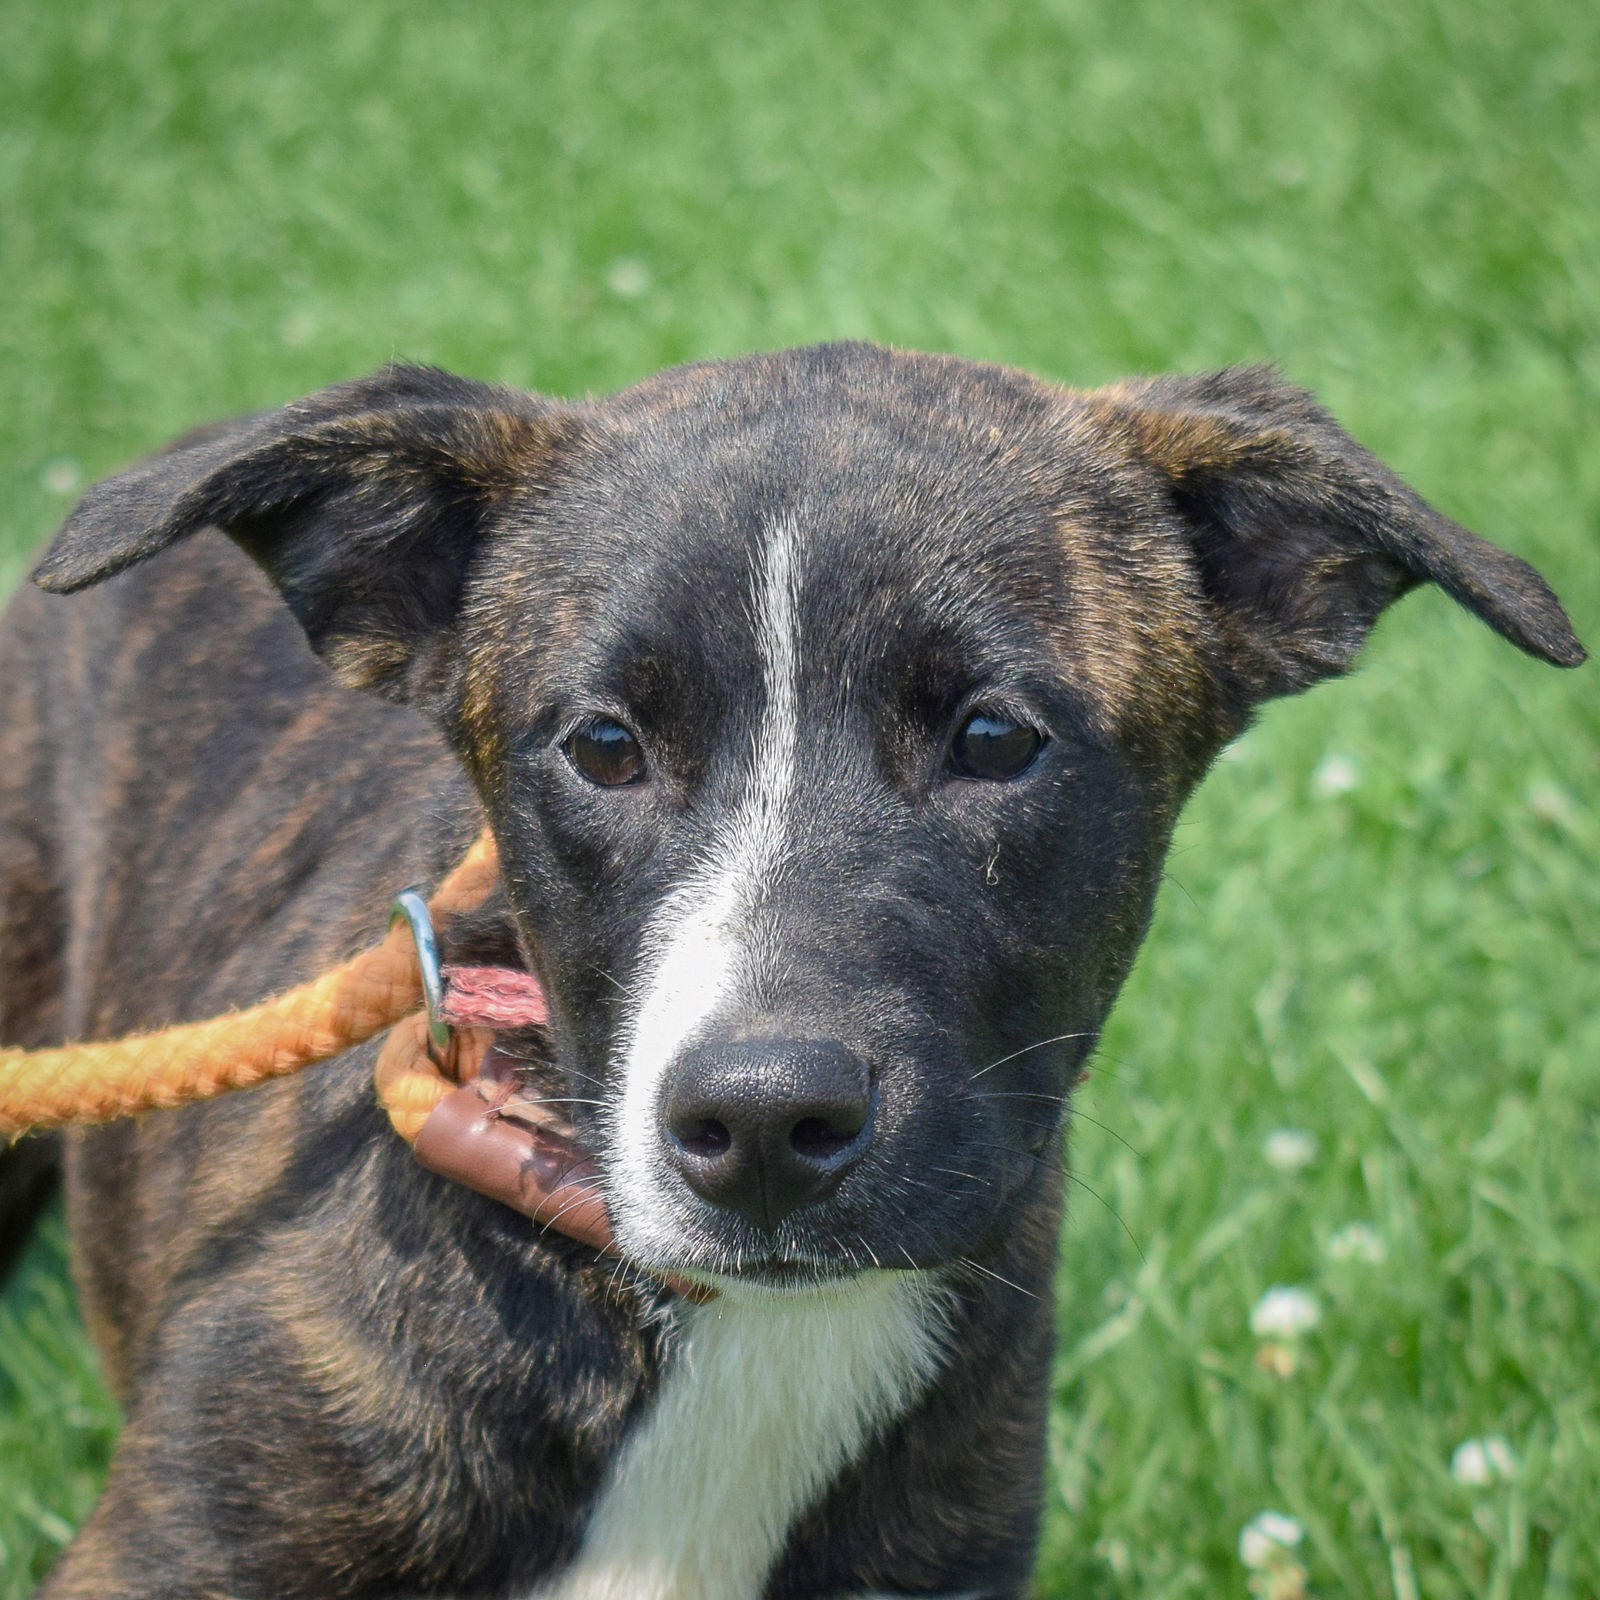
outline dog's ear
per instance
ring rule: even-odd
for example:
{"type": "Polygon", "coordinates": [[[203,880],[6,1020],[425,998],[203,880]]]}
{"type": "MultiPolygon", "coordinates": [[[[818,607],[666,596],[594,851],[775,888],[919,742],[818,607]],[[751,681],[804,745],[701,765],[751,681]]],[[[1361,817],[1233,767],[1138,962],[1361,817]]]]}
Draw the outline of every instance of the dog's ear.
{"type": "Polygon", "coordinates": [[[1378,615],[1390,601],[1421,582],[1432,581],[1520,648],[1554,665],[1578,666],[1586,657],[1559,602],[1534,569],[1440,514],[1341,429],[1313,397],[1283,381],[1270,367],[1241,367],[1193,376],[1128,381],[1091,396],[1100,419],[1157,473],[1190,531],[1201,583],[1213,609],[1230,670],[1248,699],[1291,693],[1347,669],[1378,615]]]}
{"type": "Polygon", "coordinates": [[[409,699],[424,647],[450,626],[488,513],[509,492],[535,488],[555,471],[563,446],[576,432],[571,414],[525,393],[460,379],[434,369],[394,366],[366,379],[333,387],[280,410],[197,431],[157,455],[87,491],[32,576],[47,591],[66,594],[109,577],[209,525],[221,528],[248,552],[276,583],[318,653],[345,682],[400,700],[409,699]]]}

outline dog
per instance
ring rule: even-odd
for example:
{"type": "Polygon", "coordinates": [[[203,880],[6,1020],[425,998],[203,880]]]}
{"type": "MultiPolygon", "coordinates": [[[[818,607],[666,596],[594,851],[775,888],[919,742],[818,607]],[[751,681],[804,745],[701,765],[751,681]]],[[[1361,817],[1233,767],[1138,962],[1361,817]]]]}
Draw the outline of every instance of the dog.
{"type": "Polygon", "coordinates": [[[255,1092],[72,1135],[65,1165],[82,1306],[127,1419],[103,1497],[41,1591],[49,1600],[466,1596],[516,1600],[1000,1600],[1026,1592],[1040,1515],[1052,1300],[1070,1096],[1145,931],[1175,817],[1211,761],[1265,701],[1346,671],[1378,613],[1412,586],[1432,581],[1527,653],[1565,667],[1584,658],[1560,605],[1533,569],[1438,514],[1272,369],[1242,368],[1073,392],[1005,368],[854,343],[678,367],[604,400],[567,404],[403,365],[192,436],[87,492],[8,613],[1,638],[4,1038],[22,1045],[111,1036],[235,1008],[312,975],[372,938],[397,887],[439,878],[487,819],[503,863],[496,899],[449,933],[457,954],[528,968],[545,990],[550,1021],[513,1039],[529,1083],[565,1110],[598,1171],[621,1256],[615,1261],[419,1167],[374,1104],[371,1046],[255,1092]]]}

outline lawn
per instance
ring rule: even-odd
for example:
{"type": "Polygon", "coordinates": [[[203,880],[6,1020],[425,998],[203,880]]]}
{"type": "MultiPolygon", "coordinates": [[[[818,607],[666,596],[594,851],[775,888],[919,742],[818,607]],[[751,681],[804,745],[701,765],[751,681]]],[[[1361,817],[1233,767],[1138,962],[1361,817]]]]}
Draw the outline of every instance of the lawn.
{"type": "MultiPolygon", "coordinates": [[[[4,577],[12,582],[83,483],[200,419],[274,403],[400,355],[563,394],[607,389],[674,361],[848,334],[1010,362],[1071,382],[1273,358],[1446,510],[1543,566],[1592,645],[1600,640],[1600,66],[1591,0],[1053,3],[554,4],[515,0],[421,7],[354,0],[221,6],[62,0],[0,8],[0,475],[4,577]]],[[[1533,664],[1430,590],[1388,616],[1353,679],[1273,707],[1210,777],[1182,826],[1155,928],[1083,1097],[1064,1256],[1050,1505],[1040,1596],[1380,1598],[1600,1595],[1600,816],[1600,679],[1533,664]],[[1240,1530],[1267,1510],[1295,1519],[1298,1546],[1246,1540],[1240,1530]]],[[[24,1596],[92,1502],[115,1424],[70,1300],[53,1223],[0,1298],[0,1598],[24,1596]]]]}

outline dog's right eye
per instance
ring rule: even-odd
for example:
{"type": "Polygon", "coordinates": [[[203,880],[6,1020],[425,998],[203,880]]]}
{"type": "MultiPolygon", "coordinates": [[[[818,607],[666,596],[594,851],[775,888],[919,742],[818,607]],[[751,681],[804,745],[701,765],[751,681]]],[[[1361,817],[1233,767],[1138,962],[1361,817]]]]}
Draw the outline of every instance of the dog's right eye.
{"type": "Polygon", "coordinates": [[[642,748],[633,734],[621,724],[609,718],[597,718],[569,735],[564,746],[568,758],[581,775],[597,785],[611,787],[633,784],[642,780],[645,774],[645,760],[642,748]]]}

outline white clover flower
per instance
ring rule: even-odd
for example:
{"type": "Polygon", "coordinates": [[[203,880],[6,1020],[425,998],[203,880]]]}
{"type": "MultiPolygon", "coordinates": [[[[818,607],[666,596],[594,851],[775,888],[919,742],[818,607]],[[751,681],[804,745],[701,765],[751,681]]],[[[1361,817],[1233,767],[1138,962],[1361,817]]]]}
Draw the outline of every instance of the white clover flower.
{"type": "Polygon", "coordinates": [[[300,347],[311,341],[318,331],[318,320],[314,312],[303,307],[288,312],[279,321],[277,331],[280,342],[288,347],[300,347]]]}
{"type": "Polygon", "coordinates": [[[1301,1287],[1271,1286],[1260,1298],[1250,1313],[1249,1324],[1251,1332],[1260,1338],[1295,1338],[1315,1328],[1321,1320],[1321,1305],[1311,1292],[1301,1287]]]}
{"type": "Polygon", "coordinates": [[[620,297],[629,299],[641,297],[652,287],[652,276],[646,263],[637,257],[625,256],[613,260],[606,274],[606,284],[611,291],[620,297]]]}
{"type": "Polygon", "coordinates": [[[1317,1144],[1312,1135],[1300,1129],[1288,1127],[1271,1130],[1263,1142],[1263,1155],[1268,1164],[1276,1170],[1288,1174],[1297,1172],[1308,1166],[1316,1158],[1317,1144]]]}
{"type": "Polygon", "coordinates": [[[48,494],[59,496],[74,494],[83,485],[84,471],[81,463],[71,457],[62,456],[54,458],[45,464],[40,476],[40,487],[48,494]]]}
{"type": "Polygon", "coordinates": [[[1508,1441],[1499,1434],[1464,1441],[1453,1453],[1450,1468],[1453,1477],[1462,1484],[1474,1487],[1481,1487],[1514,1479],[1518,1469],[1517,1459],[1508,1441]]]}
{"type": "Polygon", "coordinates": [[[1301,1544],[1305,1531],[1303,1525],[1294,1517],[1276,1511],[1266,1511],[1257,1515],[1242,1529],[1239,1540],[1239,1557],[1244,1566],[1256,1570],[1266,1568],[1280,1562],[1286,1553],[1301,1544]]]}
{"type": "Polygon", "coordinates": [[[1340,754],[1330,754],[1323,759],[1314,770],[1311,777],[1311,787],[1313,794],[1320,798],[1332,798],[1350,791],[1356,787],[1359,781],[1359,768],[1353,758],[1340,754]]]}
{"type": "Polygon", "coordinates": [[[1576,809],[1570,797],[1559,785],[1548,782],[1531,783],[1526,791],[1525,800],[1530,811],[1539,820],[1570,827],[1577,821],[1576,809]]]}
{"type": "Polygon", "coordinates": [[[1327,1253],[1334,1261],[1357,1261],[1369,1264],[1380,1264],[1387,1259],[1387,1246],[1374,1227],[1368,1223],[1359,1221],[1348,1224],[1331,1235],[1326,1244],[1327,1253]]]}

